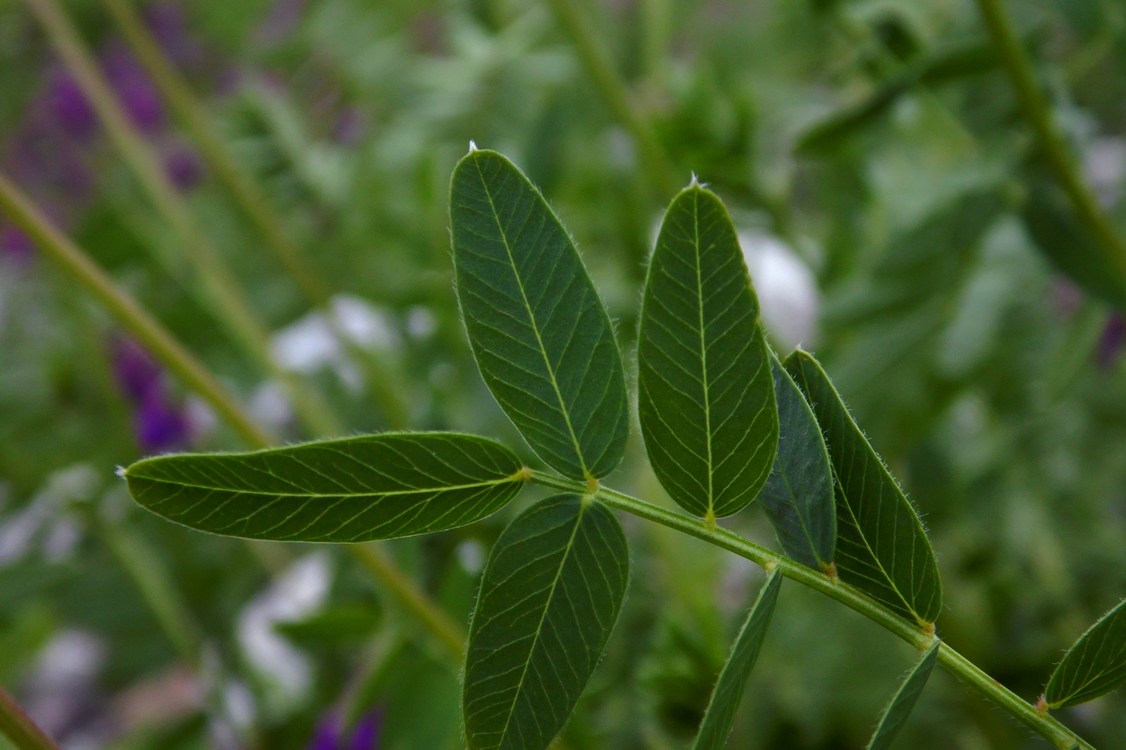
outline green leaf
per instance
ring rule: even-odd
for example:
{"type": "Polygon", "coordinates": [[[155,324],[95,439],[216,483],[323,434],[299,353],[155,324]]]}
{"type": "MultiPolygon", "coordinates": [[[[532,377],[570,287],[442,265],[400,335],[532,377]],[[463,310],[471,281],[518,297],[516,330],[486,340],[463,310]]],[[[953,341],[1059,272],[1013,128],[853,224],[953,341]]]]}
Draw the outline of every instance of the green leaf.
{"type": "Polygon", "coordinates": [[[717,749],[724,747],[732,729],[736,712],[742,699],[746,682],[759,654],[777,599],[782,577],[777,568],[770,575],[760,591],[746,618],[720,674],[694,744],[695,750],[717,749]]]}
{"type": "Polygon", "coordinates": [[[1044,698],[1049,708],[1053,709],[1081,704],[1110,692],[1126,684],[1126,600],[1123,600],[1087,630],[1068,651],[1051,676],[1047,685],[1044,698]]]}
{"type": "Polygon", "coordinates": [[[759,311],[734,228],[724,206],[715,195],[694,183],[677,195],[666,212],[649,270],[642,308],[638,349],[639,371],[639,419],[653,469],[672,498],[689,512],[705,517],[721,517],[735,513],[753,501],[769,475],[778,441],[778,419],[767,349],[759,322],[759,311]]]}
{"type": "Polygon", "coordinates": [[[841,578],[892,609],[923,625],[933,623],[942,609],[941,584],[933,551],[916,512],[852,418],[836,390],[820,365],[810,354],[799,350],[787,357],[786,368],[805,395],[826,435],[830,458],[836,478],[838,535],[835,560],[841,578]]]}
{"type": "Polygon", "coordinates": [[[936,639],[906,676],[891,701],[884,710],[868,745],[868,750],[884,750],[889,747],[907,719],[921,694],[936,663],[940,642],[936,639]]]}
{"type": "Polygon", "coordinates": [[[131,494],[139,504],[172,521],[206,532],[250,538],[289,541],[354,542],[413,535],[463,526],[490,515],[510,501],[522,488],[526,475],[519,459],[504,446],[482,437],[452,433],[389,433],[352,438],[322,441],[249,453],[172,455],[141,460],[123,471],[131,494]]]}
{"type": "Polygon", "coordinates": [[[762,504],[775,530],[783,549],[788,556],[810,567],[827,571],[834,559],[837,534],[837,524],[832,469],[820,426],[800,389],[773,354],[771,363],[780,424],[779,446],[772,471],[760,495],[762,504]]]}
{"type": "Polygon", "coordinates": [[[621,359],[608,316],[568,234],[539,192],[513,164],[496,152],[474,149],[459,162],[452,176],[450,207],[457,292],[472,349],[483,378],[498,402],[534,450],[555,469],[574,479],[600,478],[615,468],[623,456],[629,427],[627,393],[621,359]]]}
{"type": "Polygon", "coordinates": [[[602,653],[618,615],[627,585],[629,558],[625,537],[617,520],[606,507],[571,493],[548,498],[516,518],[498,538],[487,563],[470,629],[465,673],[464,706],[466,733],[469,749],[536,750],[547,746],[566,721],[602,653]]]}

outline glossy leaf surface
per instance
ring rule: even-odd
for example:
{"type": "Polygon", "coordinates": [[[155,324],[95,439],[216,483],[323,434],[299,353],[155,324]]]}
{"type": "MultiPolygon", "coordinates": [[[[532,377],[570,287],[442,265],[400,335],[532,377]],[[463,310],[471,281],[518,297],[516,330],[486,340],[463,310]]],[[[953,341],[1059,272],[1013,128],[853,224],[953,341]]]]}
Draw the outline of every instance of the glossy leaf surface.
{"type": "Polygon", "coordinates": [[[921,694],[936,663],[940,642],[936,640],[927,650],[919,661],[905,677],[898,690],[884,710],[868,745],[868,750],[885,750],[890,747],[895,737],[905,723],[921,694]]]}
{"type": "Polygon", "coordinates": [[[718,197],[695,184],[679,193],[667,210],[650,265],[642,309],[638,350],[639,372],[639,417],[650,461],[663,486],[677,503],[695,515],[720,517],[733,514],[751,502],[765,483],[773,463],[778,439],[778,422],[768,352],[759,322],[759,310],[732,222],[718,197]]]}
{"type": "Polygon", "coordinates": [[[473,352],[483,377],[497,401],[534,450],[553,468],[574,479],[604,476],[622,460],[629,427],[627,394],[621,358],[608,316],[568,234],[539,192],[512,163],[496,152],[474,149],[459,162],[452,176],[450,213],[457,292],[473,352]]]}
{"type": "Polygon", "coordinates": [[[602,653],[618,615],[627,584],[629,556],[621,526],[609,510],[597,502],[584,503],[578,495],[564,494],[545,499],[516,518],[499,537],[487,562],[470,630],[464,682],[464,712],[467,741],[470,749],[538,750],[546,747],[564,725],[602,653]]]}
{"type": "Polygon", "coordinates": [[[694,750],[718,750],[724,747],[733,727],[736,714],[743,696],[746,682],[757,659],[775,607],[782,580],[781,574],[777,569],[771,573],[747,615],[718,679],[700,727],[694,746],[694,750]]]}
{"type": "Polygon", "coordinates": [[[941,584],[934,554],[919,517],[847,410],[840,396],[819,363],[809,354],[799,350],[786,359],[786,368],[803,392],[826,436],[829,454],[836,480],[838,533],[835,560],[841,578],[892,609],[922,624],[934,622],[942,608],[941,584]]]}
{"type": "Polygon", "coordinates": [[[780,424],[779,446],[772,471],[760,496],[764,508],[773,525],[784,552],[790,557],[812,568],[826,570],[833,561],[836,546],[837,524],[832,470],[821,429],[802,392],[777,359],[772,354],[771,363],[780,424]]]}
{"type": "Polygon", "coordinates": [[[123,472],[130,491],[137,503],[170,520],[205,532],[250,538],[289,541],[350,542],[406,536],[459,527],[488,516],[509,502],[525,484],[521,462],[510,450],[490,439],[455,433],[392,433],[317,442],[249,453],[172,455],[141,460],[123,472]]]}
{"type": "Polygon", "coordinates": [[[1068,651],[1051,676],[1045,691],[1045,699],[1051,709],[1081,704],[1110,692],[1126,684],[1126,600],[1123,600],[1086,631],[1068,651]]]}

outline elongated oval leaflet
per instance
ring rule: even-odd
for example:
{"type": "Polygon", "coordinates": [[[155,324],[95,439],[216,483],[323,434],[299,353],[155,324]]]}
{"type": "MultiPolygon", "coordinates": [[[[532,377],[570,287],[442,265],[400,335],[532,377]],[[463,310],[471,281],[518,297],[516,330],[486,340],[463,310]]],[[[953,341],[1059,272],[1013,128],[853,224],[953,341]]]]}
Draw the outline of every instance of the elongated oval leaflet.
{"type": "Polygon", "coordinates": [[[838,536],[835,556],[840,577],[892,609],[923,625],[933,623],[942,609],[941,583],[934,554],[919,517],[853,419],[835,388],[818,362],[808,353],[797,350],[786,359],[785,366],[805,395],[825,433],[829,455],[836,479],[838,536]]]}
{"type": "Polygon", "coordinates": [[[170,520],[201,531],[239,537],[285,541],[354,542],[414,535],[462,526],[488,516],[509,502],[522,489],[526,476],[520,460],[509,449],[487,438],[454,433],[388,433],[345,439],[328,440],[248,453],[171,455],[141,460],[123,471],[130,491],[137,503],[170,520]]]}
{"type": "Polygon", "coordinates": [[[469,750],[539,750],[546,748],[568,719],[604,649],[619,612],[628,581],[629,556],[624,535],[616,517],[604,506],[569,493],[548,498],[518,516],[497,539],[486,565],[469,634],[464,681],[464,719],[469,750]]]}
{"type": "Polygon", "coordinates": [[[693,750],[719,750],[725,746],[734,724],[735,716],[742,698],[747,680],[760,652],[777,600],[782,578],[781,572],[775,569],[769,576],[748,613],[717,681],[693,746],[693,750]]]}
{"type": "Polygon", "coordinates": [[[821,428],[801,391],[772,353],[771,364],[779,413],[780,431],[779,446],[772,471],[760,495],[762,504],[775,530],[783,549],[788,556],[812,568],[827,571],[834,558],[837,534],[836,510],[832,471],[821,428]]]}
{"type": "Polygon", "coordinates": [[[1053,709],[1081,704],[1110,692],[1126,684],[1126,600],[1123,600],[1088,629],[1067,652],[1052,674],[1046,687],[1044,699],[1048,707],[1053,709]]]}
{"type": "Polygon", "coordinates": [[[734,227],[722,202],[713,194],[695,183],[679,193],[667,209],[650,265],[642,308],[638,348],[639,418],[652,467],[671,498],[691,513],[712,518],[731,515],[751,503],[769,476],[778,442],[778,418],[768,352],[759,321],[758,307],[734,227]]]}
{"type": "Polygon", "coordinates": [[[923,691],[936,662],[940,643],[937,638],[912,669],[906,675],[897,691],[882,713],[866,750],[885,750],[890,747],[894,739],[905,723],[923,691]]]}
{"type": "Polygon", "coordinates": [[[515,165],[496,152],[474,149],[459,162],[452,176],[450,208],[457,293],[474,356],[488,388],[533,449],[552,467],[575,480],[602,477],[618,465],[624,453],[629,426],[627,392],[621,358],[609,319],[571,239],[540,193],[515,165]]]}

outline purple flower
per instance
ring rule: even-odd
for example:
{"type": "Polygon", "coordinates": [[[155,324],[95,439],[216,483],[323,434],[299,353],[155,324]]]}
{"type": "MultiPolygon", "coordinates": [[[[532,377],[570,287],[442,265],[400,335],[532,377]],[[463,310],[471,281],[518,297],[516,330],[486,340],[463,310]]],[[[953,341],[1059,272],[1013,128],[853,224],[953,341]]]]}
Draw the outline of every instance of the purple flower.
{"type": "Polygon", "coordinates": [[[145,454],[160,453],[185,448],[189,444],[191,435],[191,425],[182,408],[168,399],[160,387],[149,392],[142,400],[134,412],[134,425],[139,445],[145,454]]]}
{"type": "Polygon", "coordinates": [[[111,344],[114,374],[117,381],[126,397],[135,404],[139,404],[152,392],[161,390],[163,377],[161,367],[142,346],[130,339],[121,337],[114,340],[111,344]]]}
{"type": "Polygon", "coordinates": [[[49,75],[46,97],[52,115],[56,123],[65,133],[79,140],[88,140],[97,132],[98,122],[92,108],[78,84],[70,74],[61,69],[55,69],[49,75]]]}
{"type": "Polygon", "coordinates": [[[14,263],[21,264],[28,263],[34,254],[34,244],[22,231],[14,227],[3,227],[0,231],[0,260],[7,259],[14,263]]]}
{"type": "Polygon", "coordinates": [[[181,69],[196,67],[203,59],[203,49],[198,40],[190,34],[186,16],[180,4],[164,0],[148,4],[142,11],[145,24],[148,29],[168,60],[181,69]]]}
{"type": "Polygon", "coordinates": [[[166,149],[163,157],[165,170],[170,181],[182,192],[187,192],[198,185],[203,176],[203,166],[197,153],[188,146],[181,144],[174,144],[166,149]]]}
{"type": "Polygon", "coordinates": [[[158,92],[147,74],[133,55],[121,42],[115,40],[107,44],[102,53],[102,64],[106,77],[118,96],[123,107],[137,128],[146,133],[153,134],[164,129],[167,121],[166,113],[158,92]]]}
{"type": "Polygon", "coordinates": [[[122,336],[111,343],[114,375],[125,397],[133,405],[133,423],[139,445],[146,454],[165,452],[186,447],[190,442],[192,435],[192,426],[182,406],[167,393],[163,371],[158,363],[137,343],[122,336]]]}
{"type": "Polygon", "coordinates": [[[1108,318],[1099,340],[1096,351],[1096,359],[1099,365],[1105,368],[1112,366],[1121,354],[1126,340],[1126,316],[1121,312],[1114,312],[1108,318]]]}
{"type": "Polygon", "coordinates": [[[353,729],[350,737],[346,735],[339,716],[334,712],[325,715],[318,724],[316,731],[308,746],[308,750],[379,750],[380,745],[379,738],[383,717],[383,710],[377,707],[363,715],[353,729]]]}

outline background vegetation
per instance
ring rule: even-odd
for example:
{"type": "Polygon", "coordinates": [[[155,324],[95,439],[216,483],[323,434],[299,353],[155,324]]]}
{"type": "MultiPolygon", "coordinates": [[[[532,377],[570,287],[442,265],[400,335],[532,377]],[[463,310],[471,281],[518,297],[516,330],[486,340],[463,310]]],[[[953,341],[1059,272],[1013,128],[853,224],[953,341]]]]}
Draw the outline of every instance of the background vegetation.
{"type": "MultiPolygon", "coordinates": [[[[799,343],[815,352],[926,520],[946,585],[940,635],[1016,693],[1034,701],[1062,649],[1126,593],[1126,371],[1114,242],[1126,222],[1126,8],[1112,0],[1012,0],[1006,7],[1046,108],[1041,123],[1017,95],[1009,57],[980,12],[997,4],[964,0],[523,2],[502,0],[173,3],[64,3],[136,136],[125,151],[57,52],[61,33],[42,20],[51,3],[0,0],[0,171],[195,353],[280,440],[401,428],[466,430],[523,445],[476,375],[452,293],[447,207],[448,175],[470,141],[502,151],[529,172],[574,233],[626,351],[635,347],[638,298],[659,212],[694,171],[732,208],[777,350],[799,343]],[[232,192],[206,144],[134,52],[113,8],[132,8],[194,95],[190,104],[261,193],[265,225],[232,192]],[[273,369],[223,313],[214,285],[191,259],[210,246],[269,332],[273,369]],[[1045,121],[1092,201],[1096,220],[1078,204],[1041,129],[1045,121]],[[303,410],[283,385],[291,372],[328,403],[303,410]],[[173,190],[164,196],[132,168],[142,151],[173,190]],[[288,243],[308,270],[293,275],[269,248],[288,243]]],[[[0,680],[65,747],[348,747],[332,723],[361,718],[354,747],[459,747],[457,663],[344,548],[251,545],[176,528],[132,504],[112,469],[153,451],[239,448],[234,433],[0,212],[0,680]]],[[[740,616],[763,578],[746,563],[657,528],[627,523],[635,570],[621,622],[564,738],[569,748],[674,748],[691,738],[740,616]]],[[[859,748],[899,676],[913,661],[911,649],[853,613],[791,585],[747,691],[731,747],[859,748]]],[[[383,545],[463,631],[483,556],[516,507],[467,530],[383,545]]],[[[903,748],[1023,748],[1045,744],[938,672],[900,738],[903,748]]],[[[1117,747],[1126,737],[1126,703],[1120,692],[1061,716],[1098,747],[1117,747]]],[[[665,503],[636,437],[613,485],[665,503]]],[[[753,540],[776,544],[763,518],[730,521],[753,540]]]]}

